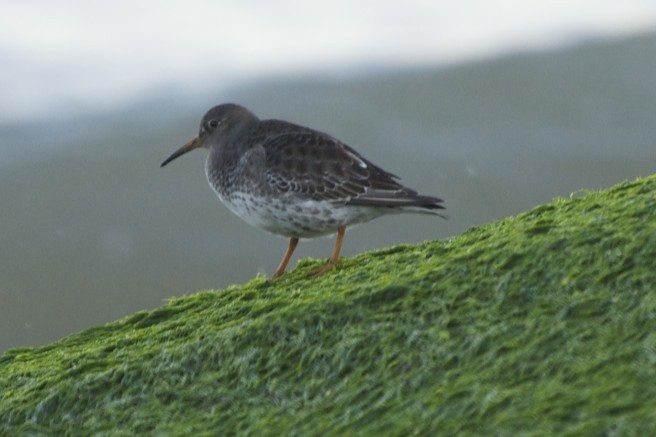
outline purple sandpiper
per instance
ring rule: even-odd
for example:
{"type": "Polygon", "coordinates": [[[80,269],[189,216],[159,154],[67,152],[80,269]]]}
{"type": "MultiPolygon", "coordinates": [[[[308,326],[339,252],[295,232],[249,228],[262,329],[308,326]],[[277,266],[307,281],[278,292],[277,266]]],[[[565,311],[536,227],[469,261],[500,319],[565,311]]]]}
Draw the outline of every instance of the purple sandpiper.
{"type": "Polygon", "coordinates": [[[282,276],[300,238],[309,238],[337,234],[336,244],[328,263],[316,272],[317,276],[327,272],[337,265],[346,228],[388,214],[411,212],[443,216],[438,212],[443,209],[441,198],[422,195],[398,182],[398,177],[372,163],[346,144],[325,133],[281,120],[261,120],[246,108],[235,104],[221,104],[210,109],[202,118],[198,134],[167,158],[161,166],[194,149],[203,147],[209,151],[205,168],[209,183],[219,198],[231,211],[251,225],[269,232],[289,238],[288,249],[271,279],[282,276]]]}

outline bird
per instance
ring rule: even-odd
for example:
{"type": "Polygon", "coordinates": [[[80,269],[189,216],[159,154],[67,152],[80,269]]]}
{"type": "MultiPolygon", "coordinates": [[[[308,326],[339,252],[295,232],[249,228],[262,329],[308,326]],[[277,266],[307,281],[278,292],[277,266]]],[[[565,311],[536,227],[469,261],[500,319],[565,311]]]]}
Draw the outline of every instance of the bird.
{"type": "Polygon", "coordinates": [[[286,121],[275,119],[261,119],[245,107],[232,103],[223,103],[209,109],[201,119],[198,133],[161,163],[161,168],[194,149],[203,148],[208,150],[205,171],[209,184],[223,204],[236,215],[254,227],[290,239],[282,260],[270,279],[276,279],[283,275],[300,239],[309,239],[337,234],[334,248],[328,262],[313,273],[320,277],[339,264],[339,257],[347,227],[366,222],[383,215],[410,212],[436,215],[445,218],[441,211],[445,209],[442,198],[423,195],[399,182],[400,178],[376,165],[345,143],[326,133],[286,121]]]}

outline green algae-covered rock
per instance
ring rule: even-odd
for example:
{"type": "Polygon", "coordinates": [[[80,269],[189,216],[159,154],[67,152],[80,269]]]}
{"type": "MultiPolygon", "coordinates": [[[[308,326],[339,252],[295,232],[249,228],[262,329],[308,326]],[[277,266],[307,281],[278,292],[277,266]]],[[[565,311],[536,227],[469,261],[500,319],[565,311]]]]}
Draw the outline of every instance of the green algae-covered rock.
{"type": "Polygon", "coordinates": [[[292,273],[270,284],[260,277],[247,284],[175,299],[158,310],[139,313],[111,324],[93,328],[44,347],[12,349],[0,357],[0,435],[81,434],[112,434],[209,435],[230,433],[322,435],[329,434],[402,435],[421,434],[656,435],[656,177],[652,176],[572,199],[560,199],[520,215],[471,230],[452,240],[397,247],[344,260],[339,269],[317,280],[307,275],[320,262],[304,261],[292,273]]]}

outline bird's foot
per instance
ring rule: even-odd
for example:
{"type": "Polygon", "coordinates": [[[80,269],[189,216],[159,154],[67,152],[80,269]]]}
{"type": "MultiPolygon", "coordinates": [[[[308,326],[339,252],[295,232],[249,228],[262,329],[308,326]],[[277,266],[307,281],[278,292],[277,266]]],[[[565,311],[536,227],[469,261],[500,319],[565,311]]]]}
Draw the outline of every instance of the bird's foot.
{"type": "Polygon", "coordinates": [[[276,270],[268,279],[268,281],[272,281],[284,275],[285,274],[285,270],[276,270]]]}
{"type": "Polygon", "coordinates": [[[329,260],[326,264],[319,268],[311,272],[311,275],[315,277],[316,278],[320,277],[324,275],[333,269],[340,263],[340,259],[339,258],[335,260],[332,260],[334,259],[329,260]]]}

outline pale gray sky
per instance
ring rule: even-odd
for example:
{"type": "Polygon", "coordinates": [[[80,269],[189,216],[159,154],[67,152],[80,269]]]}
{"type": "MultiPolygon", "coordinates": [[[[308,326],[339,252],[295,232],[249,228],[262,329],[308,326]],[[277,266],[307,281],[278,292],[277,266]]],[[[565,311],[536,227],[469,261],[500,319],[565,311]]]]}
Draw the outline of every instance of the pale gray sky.
{"type": "Polygon", "coordinates": [[[77,0],[42,1],[24,0],[19,2],[0,0],[0,94],[0,117],[5,120],[29,118],[68,104],[92,107],[122,103],[162,84],[179,83],[192,87],[209,80],[227,86],[237,80],[289,73],[347,73],[373,67],[431,65],[465,61],[515,50],[556,46],[586,37],[623,35],[656,28],[656,0],[409,0],[385,2],[374,0],[279,0],[275,2],[246,0],[168,2],[151,0],[100,2],[77,0]]]}

